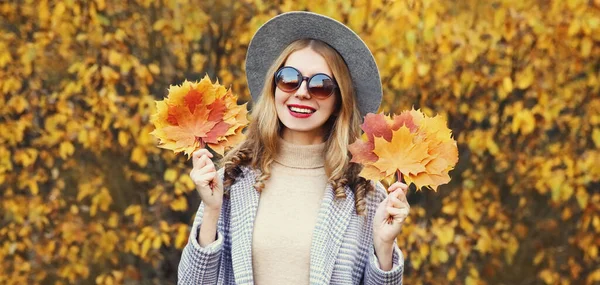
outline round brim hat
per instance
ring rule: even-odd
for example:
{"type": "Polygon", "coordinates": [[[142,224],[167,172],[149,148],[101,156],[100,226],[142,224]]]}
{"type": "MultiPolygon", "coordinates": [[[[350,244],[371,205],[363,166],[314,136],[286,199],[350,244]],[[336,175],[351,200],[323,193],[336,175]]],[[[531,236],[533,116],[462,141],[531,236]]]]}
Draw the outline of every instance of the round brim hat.
{"type": "Polygon", "coordinates": [[[379,108],[382,97],[382,87],[379,72],[373,56],[369,49],[359,36],[348,27],[336,20],[316,13],[301,11],[294,11],[281,14],[269,20],[258,29],[251,41],[248,48],[246,58],[246,75],[252,99],[256,102],[262,90],[269,68],[285,48],[294,41],[307,38],[320,40],[331,46],[341,55],[349,69],[359,109],[363,116],[370,112],[375,113],[379,108]]]}

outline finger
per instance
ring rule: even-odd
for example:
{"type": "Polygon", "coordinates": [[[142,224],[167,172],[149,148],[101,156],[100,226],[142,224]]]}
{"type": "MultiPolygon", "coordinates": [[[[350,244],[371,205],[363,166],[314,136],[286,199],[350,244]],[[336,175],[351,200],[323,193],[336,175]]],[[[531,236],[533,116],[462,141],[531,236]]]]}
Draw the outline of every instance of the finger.
{"type": "Polygon", "coordinates": [[[394,197],[390,197],[390,200],[389,205],[395,207],[395,208],[410,207],[409,203],[406,200],[406,198],[403,199],[394,197]]]}
{"type": "Polygon", "coordinates": [[[200,168],[204,165],[199,164],[201,161],[202,157],[207,156],[208,158],[212,158],[214,156],[206,149],[202,148],[192,153],[193,167],[196,168],[200,168]]]}
{"type": "Polygon", "coordinates": [[[205,155],[201,155],[200,157],[194,157],[193,160],[193,169],[200,169],[206,165],[205,155]]]}
{"type": "Polygon", "coordinates": [[[206,166],[206,165],[210,165],[213,164],[211,160],[208,156],[203,154],[197,161],[196,168],[196,169],[200,169],[206,166]]]}
{"type": "Polygon", "coordinates": [[[203,155],[203,154],[207,155],[211,158],[213,157],[212,153],[210,153],[207,149],[203,148],[201,148],[193,152],[192,156],[196,158],[197,158],[203,155]]]}
{"type": "Polygon", "coordinates": [[[194,183],[199,186],[205,187],[209,185],[212,180],[214,179],[215,175],[215,173],[204,173],[206,174],[199,175],[194,179],[194,183]]]}
{"type": "Polygon", "coordinates": [[[409,213],[408,209],[399,209],[391,207],[387,207],[386,210],[389,216],[392,216],[394,220],[402,222],[407,218],[409,213]]]}
{"type": "Polygon", "coordinates": [[[405,199],[408,195],[408,191],[409,193],[410,189],[407,185],[407,187],[402,189],[402,193],[400,195],[406,196],[405,197],[405,199]]]}
{"type": "Polygon", "coordinates": [[[408,195],[408,191],[411,189],[407,186],[407,187],[402,189],[403,192],[405,196],[408,195]]]}
{"type": "Polygon", "coordinates": [[[215,165],[211,163],[209,159],[209,162],[205,164],[202,168],[198,169],[192,169],[190,175],[196,175],[194,176],[203,175],[211,172],[215,173],[216,171],[215,165]]]}
{"type": "Polygon", "coordinates": [[[400,182],[397,182],[393,184],[388,188],[388,191],[389,193],[394,192],[399,189],[404,192],[406,193],[408,190],[408,185],[405,184],[400,182]]]}
{"type": "Polygon", "coordinates": [[[388,189],[388,193],[392,193],[393,192],[399,188],[400,188],[398,184],[396,183],[395,183],[391,185],[390,186],[388,189]]]}
{"type": "Polygon", "coordinates": [[[209,161],[204,167],[200,169],[200,172],[203,173],[212,173],[216,172],[216,169],[214,164],[209,161]]]}
{"type": "Polygon", "coordinates": [[[397,198],[401,196],[399,195],[404,195],[404,191],[402,191],[402,188],[397,188],[387,196],[395,197],[397,198]]]}
{"type": "Polygon", "coordinates": [[[390,184],[390,188],[394,188],[395,189],[400,188],[404,190],[404,189],[408,189],[408,185],[402,182],[396,182],[391,185],[390,184]]]}
{"type": "Polygon", "coordinates": [[[394,195],[390,195],[392,196],[396,199],[405,202],[407,202],[407,198],[404,192],[400,189],[399,189],[394,192],[394,195]]]}

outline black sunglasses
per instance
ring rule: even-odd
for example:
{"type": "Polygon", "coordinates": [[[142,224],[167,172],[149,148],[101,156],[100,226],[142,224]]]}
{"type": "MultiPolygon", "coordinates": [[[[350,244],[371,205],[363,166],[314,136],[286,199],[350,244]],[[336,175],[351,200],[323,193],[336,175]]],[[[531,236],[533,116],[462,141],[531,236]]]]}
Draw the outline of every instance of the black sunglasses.
{"type": "Polygon", "coordinates": [[[334,79],[326,74],[320,73],[315,74],[310,77],[303,76],[295,67],[285,66],[278,69],[274,76],[274,80],[276,87],[285,92],[291,92],[297,90],[305,79],[307,82],[307,89],[309,94],[319,99],[324,99],[332,95],[338,87],[334,79]]]}

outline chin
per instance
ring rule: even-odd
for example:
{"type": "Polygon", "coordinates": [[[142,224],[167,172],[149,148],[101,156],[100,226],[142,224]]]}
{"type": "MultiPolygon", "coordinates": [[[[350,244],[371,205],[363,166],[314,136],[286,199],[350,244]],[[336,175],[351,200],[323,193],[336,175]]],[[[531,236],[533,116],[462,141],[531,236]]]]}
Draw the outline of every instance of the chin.
{"type": "Polygon", "coordinates": [[[290,130],[298,132],[309,132],[319,128],[318,127],[314,127],[303,125],[296,124],[290,123],[284,123],[283,125],[290,130]]]}
{"type": "Polygon", "coordinates": [[[283,122],[282,122],[285,127],[293,131],[302,132],[312,132],[321,128],[325,122],[324,121],[321,125],[315,122],[294,122],[292,118],[292,120],[289,119],[283,122]]]}

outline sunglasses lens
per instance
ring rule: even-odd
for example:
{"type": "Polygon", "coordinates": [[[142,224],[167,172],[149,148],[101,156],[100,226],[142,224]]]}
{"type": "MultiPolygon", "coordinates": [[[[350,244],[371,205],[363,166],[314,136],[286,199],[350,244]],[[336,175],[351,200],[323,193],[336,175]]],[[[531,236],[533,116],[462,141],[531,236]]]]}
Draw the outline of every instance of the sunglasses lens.
{"type": "Polygon", "coordinates": [[[313,76],[310,81],[308,87],[309,93],[313,96],[320,98],[326,98],[332,94],[336,86],[332,78],[326,75],[322,74],[318,74],[313,76]]]}
{"type": "Polygon", "coordinates": [[[285,68],[280,69],[276,75],[275,80],[277,87],[283,91],[290,92],[296,90],[299,86],[301,81],[301,77],[299,73],[295,69],[291,68],[283,67],[285,68]]]}

